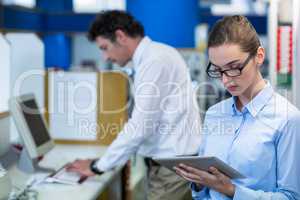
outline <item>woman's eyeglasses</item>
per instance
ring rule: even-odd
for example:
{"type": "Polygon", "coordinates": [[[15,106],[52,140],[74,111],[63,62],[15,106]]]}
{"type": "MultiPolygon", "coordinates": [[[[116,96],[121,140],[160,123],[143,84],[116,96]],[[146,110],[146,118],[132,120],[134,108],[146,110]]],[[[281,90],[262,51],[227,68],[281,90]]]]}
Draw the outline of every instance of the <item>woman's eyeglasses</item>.
{"type": "Polygon", "coordinates": [[[253,56],[251,53],[243,63],[235,64],[231,64],[228,69],[222,70],[218,70],[222,67],[217,66],[210,62],[209,63],[206,70],[207,75],[212,78],[221,78],[223,75],[224,74],[229,77],[236,77],[241,75],[242,71],[251,59],[253,56]]]}

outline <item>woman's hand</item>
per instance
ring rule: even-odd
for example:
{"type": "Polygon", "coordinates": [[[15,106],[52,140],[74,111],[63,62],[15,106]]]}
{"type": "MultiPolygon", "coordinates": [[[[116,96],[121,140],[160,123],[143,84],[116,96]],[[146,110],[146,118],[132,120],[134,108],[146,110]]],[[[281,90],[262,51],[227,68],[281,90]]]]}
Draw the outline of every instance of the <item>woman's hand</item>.
{"type": "Polygon", "coordinates": [[[175,167],[176,173],[188,181],[196,183],[198,187],[202,188],[203,186],[214,189],[215,190],[228,196],[229,197],[233,197],[235,192],[235,187],[231,182],[230,178],[225,175],[216,169],[217,168],[211,167],[209,168],[209,172],[204,171],[182,164],[178,165],[180,166],[175,167]]]}

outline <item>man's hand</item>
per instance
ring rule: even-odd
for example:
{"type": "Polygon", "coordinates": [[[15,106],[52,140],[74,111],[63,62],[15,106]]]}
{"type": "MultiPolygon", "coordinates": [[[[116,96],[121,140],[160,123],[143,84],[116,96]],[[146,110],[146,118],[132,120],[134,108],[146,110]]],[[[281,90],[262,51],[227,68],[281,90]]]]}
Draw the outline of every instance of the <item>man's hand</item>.
{"type": "Polygon", "coordinates": [[[90,170],[90,165],[93,160],[89,159],[86,160],[76,160],[72,163],[71,163],[66,166],[66,170],[72,172],[76,172],[84,176],[88,176],[86,177],[97,175],[90,170]]]}
{"type": "Polygon", "coordinates": [[[209,168],[209,172],[204,171],[182,164],[178,165],[180,166],[175,167],[176,173],[181,176],[185,179],[192,182],[196,183],[198,187],[202,188],[203,186],[211,188],[230,197],[233,197],[235,192],[235,187],[231,182],[230,178],[225,175],[216,169],[217,168],[211,167],[209,168]]]}

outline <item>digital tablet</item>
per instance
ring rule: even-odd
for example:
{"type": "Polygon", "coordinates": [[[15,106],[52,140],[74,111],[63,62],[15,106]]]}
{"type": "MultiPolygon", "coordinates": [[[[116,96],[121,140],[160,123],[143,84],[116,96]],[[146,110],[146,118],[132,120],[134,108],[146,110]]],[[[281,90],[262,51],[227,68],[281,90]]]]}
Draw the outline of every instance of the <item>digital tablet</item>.
{"type": "Polygon", "coordinates": [[[177,157],[159,158],[160,157],[153,158],[154,161],[169,169],[174,171],[174,167],[177,166],[181,163],[204,171],[208,171],[209,167],[214,167],[227,176],[232,179],[238,179],[247,178],[239,172],[228,165],[216,157],[208,157],[188,156],[179,156],[181,157],[177,157]]]}

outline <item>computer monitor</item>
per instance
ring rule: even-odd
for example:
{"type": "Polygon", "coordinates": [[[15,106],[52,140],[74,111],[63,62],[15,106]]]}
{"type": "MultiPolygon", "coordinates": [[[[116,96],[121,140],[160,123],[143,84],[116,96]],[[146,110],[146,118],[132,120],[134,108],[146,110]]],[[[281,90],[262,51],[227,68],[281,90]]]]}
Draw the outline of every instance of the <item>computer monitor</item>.
{"type": "Polygon", "coordinates": [[[10,108],[11,113],[20,136],[21,136],[25,150],[24,148],[25,155],[26,153],[29,158],[26,158],[37,162],[38,157],[43,155],[50,151],[54,147],[54,143],[50,135],[46,124],[43,116],[40,112],[38,105],[33,94],[26,94],[20,96],[11,98],[9,102],[10,108]]]}
{"type": "Polygon", "coordinates": [[[8,113],[7,116],[0,116],[0,133],[1,131],[0,138],[0,160],[1,158],[1,157],[6,155],[10,148],[10,137],[9,124],[10,118],[8,113]]]}

